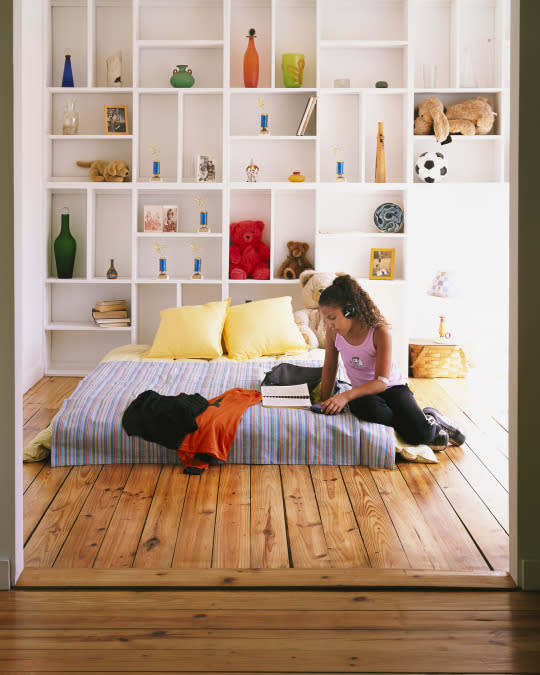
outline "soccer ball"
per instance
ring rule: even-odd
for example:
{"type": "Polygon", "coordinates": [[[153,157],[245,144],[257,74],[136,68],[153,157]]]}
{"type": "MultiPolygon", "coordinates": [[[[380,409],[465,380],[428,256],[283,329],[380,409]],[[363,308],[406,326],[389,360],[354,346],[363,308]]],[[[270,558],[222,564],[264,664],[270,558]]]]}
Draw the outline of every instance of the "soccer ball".
{"type": "Polygon", "coordinates": [[[439,152],[425,152],[420,154],[415,163],[415,170],[418,177],[425,182],[429,183],[438,182],[447,174],[447,164],[444,155],[439,152]]]}

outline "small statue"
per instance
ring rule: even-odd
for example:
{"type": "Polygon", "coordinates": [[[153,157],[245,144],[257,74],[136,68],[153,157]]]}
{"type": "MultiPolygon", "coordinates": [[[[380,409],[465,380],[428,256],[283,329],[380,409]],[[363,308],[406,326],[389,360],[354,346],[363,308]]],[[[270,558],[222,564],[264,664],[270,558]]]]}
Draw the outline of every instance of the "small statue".
{"type": "Polygon", "coordinates": [[[249,165],[245,169],[247,177],[246,180],[248,182],[256,182],[256,180],[260,170],[258,166],[254,162],[252,158],[249,165]]]}

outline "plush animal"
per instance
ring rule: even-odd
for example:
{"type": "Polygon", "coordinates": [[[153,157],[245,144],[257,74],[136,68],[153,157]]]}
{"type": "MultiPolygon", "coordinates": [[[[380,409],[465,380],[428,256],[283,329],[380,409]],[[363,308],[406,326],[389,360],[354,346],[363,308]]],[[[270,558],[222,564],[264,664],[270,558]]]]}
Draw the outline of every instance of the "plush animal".
{"type": "Polygon", "coordinates": [[[294,319],[307,344],[310,349],[326,347],[326,330],[323,318],[318,307],[318,302],[322,291],[326,288],[331,285],[335,277],[342,273],[335,274],[331,273],[317,272],[311,268],[303,271],[300,275],[299,280],[302,287],[302,298],[305,308],[299,310],[294,313],[294,319]]]}
{"type": "Polygon", "coordinates": [[[264,222],[259,220],[246,220],[230,224],[230,236],[231,242],[229,253],[229,279],[242,279],[251,278],[259,280],[269,279],[270,275],[269,261],[270,255],[270,249],[262,240],[262,235],[264,228],[264,222]]]}
{"type": "Polygon", "coordinates": [[[467,136],[488,134],[493,127],[495,115],[489,102],[485,97],[478,97],[460,102],[445,108],[442,102],[436,97],[429,97],[421,102],[415,112],[414,131],[415,135],[425,135],[434,133],[436,140],[442,144],[451,141],[451,134],[462,134],[467,136]]]}
{"type": "Polygon", "coordinates": [[[92,181],[97,182],[123,182],[125,178],[129,175],[129,168],[125,161],[119,160],[109,162],[105,160],[95,160],[93,161],[77,161],[77,165],[81,167],[85,167],[90,169],[89,174],[92,181]]]}
{"type": "Polygon", "coordinates": [[[287,245],[289,253],[286,259],[281,265],[278,272],[278,277],[286,279],[297,279],[303,271],[307,269],[313,269],[313,264],[304,256],[309,248],[309,244],[303,242],[289,241],[287,245]]]}

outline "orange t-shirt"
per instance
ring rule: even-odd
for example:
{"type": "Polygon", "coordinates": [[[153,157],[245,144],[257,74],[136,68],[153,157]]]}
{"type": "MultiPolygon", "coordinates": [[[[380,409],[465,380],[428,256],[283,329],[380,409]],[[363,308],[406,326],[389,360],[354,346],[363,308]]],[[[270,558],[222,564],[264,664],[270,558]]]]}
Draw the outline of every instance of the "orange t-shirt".
{"type": "Polygon", "coordinates": [[[207,468],[210,462],[194,456],[198,453],[203,453],[217,459],[221,463],[226,461],[240,420],[246,409],[262,400],[262,396],[258,391],[239,388],[233,388],[209,400],[209,406],[205,411],[196,417],[199,428],[186,436],[182,443],[176,451],[180,460],[185,467],[207,468]]]}

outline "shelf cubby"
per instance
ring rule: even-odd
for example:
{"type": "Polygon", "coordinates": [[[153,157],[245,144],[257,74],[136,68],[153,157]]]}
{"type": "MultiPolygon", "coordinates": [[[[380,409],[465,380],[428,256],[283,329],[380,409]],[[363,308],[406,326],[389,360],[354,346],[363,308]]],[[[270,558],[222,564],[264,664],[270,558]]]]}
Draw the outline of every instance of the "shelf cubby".
{"type": "Polygon", "coordinates": [[[108,191],[100,191],[96,188],[94,208],[94,232],[90,242],[91,258],[94,278],[106,278],[106,273],[110,266],[110,260],[114,258],[114,266],[120,278],[132,278],[131,231],[131,194],[108,191]]]}
{"type": "Polygon", "coordinates": [[[365,45],[360,42],[355,44],[335,42],[322,43],[320,54],[320,88],[333,88],[335,79],[349,78],[351,88],[375,88],[376,81],[386,81],[389,88],[405,88],[407,83],[407,45],[401,42],[395,43],[365,45]]]}
{"type": "Polygon", "coordinates": [[[219,41],[208,44],[204,42],[198,44],[194,42],[188,42],[184,45],[172,46],[165,46],[158,43],[140,44],[139,49],[139,59],[140,65],[138,86],[152,88],[171,88],[170,79],[177,65],[187,65],[191,71],[195,80],[192,88],[223,88],[223,42],[219,41]]]}
{"type": "Polygon", "coordinates": [[[407,40],[407,7],[409,3],[405,0],[396,0],[373,2],[373,0],[321,0],[319,9],[320,40],[407,40]],[[370,20],[365,20],[368,16],[370,20]]]}
{"type": "MultiPolygon", "coordinates": [[[[302,118],[310,96],[316,95],[316,90],[291,89],[289,93],[261,93],[247,89],[241,92],[234,92],[230,99],[230,133],[231,137],[242,136],[259,136],[261,115],[263,111],[258,103],[259,98],[264,102],[264,111],[269,117],[269,123],[270,137],[281,136],[295,136],[302,118]]],[[[299,138],[314,137],[317,132],[316,123],[317,107],[316,105],[304,136],[299,138]]]]}
{"type": "Polygon", "coordinates": [[[198,0],[194,2],[184,2],[173,3],[163,0],[140,0],[137,24],[138,28],[138,40],[146,41],[181,40],[223,40],[223,0],[198,0]]]}
{"type": "Polygon", "coordinates": [[[315,242],[316,234],[313,226],[316,221],[316,195],[315,190],[304,190],[300,191],[290,190],[283,191],[276,189],[273,193],[271,262],[271,275],[273,279],[278,279],[278,272],[281,265],[289,254],[287,242],[291,240],[308,243],[309,247],[305,257],[315,265],[315,242]]]}
{"type": "Polygon", "coordinates": [[[130,174],[127,181],[131,180],[132,160],[132,139],[116,137],[113,143],[108,137],[99,139],[71,137],[67,141],[68,136],[57,139],[50,139],[51,150],[49,155],[51,163],[49,177],[53,180],[63,180],[87,183],[92,183],[89,174],[89,168],[77,166],[76,161],[91,162],[98,159],[110,162],[117,160],[125,161],[130,169],[130,174]]]}
{"type": "Polygon", "coordinates": [[[246,180],[245,170],[252,158],[260,170],[257,182],[286,182],[293,170],[301,171],[307,182],[313,182],[316,176],[315,155],[315,140],[294,138],[284,139],[269,138],[256,136],[251,139],[237,139],[231,136],[230,153],[230,177],[232,182],[241,182],[246,180]]]}
{"type": "Polygon", "coordinates": [[[230,66],[229,75],[230,87],[244,87],[243,68],[243,59],[248,43],[248,36],[250,28],[254,28],[256,32],[255,43],[256,49],[259,56],[259,74],[258,87],[271,87],[273,82],[272,53],[273,49],[272,20],[272,0],[257,0],[249,2],[245,0],[231,0],[230,23],[230,66]]]}
{"type": "Polygon", "coordinates": [[[297,53],[304,55],[304,67],[302,79],[302,88],[315,87],[317,82],[317,63],[316,2],[307,0],[303,2],[290,2],[290,0],[275,0],[275,40],[274,83],[275,87],[284,87],[284,83],[282,63],[282,54],[297,53]]]}
{"type": "Polygon", "coordinates": [[[69,208],[69,223],[70,231],[76,242],[76,253],[73,273],[74,279],[87,279],[87,195],[85,191],[75,190],[51,190],[48,195],[49,205],[49,226],[47,266],[47,278],[52,279],[57,278],[57,273],[54,254],[53,244],[61,229],[61,215],[64,207],[69,208]]]}
{"type": "Polygon", "coordinates": [[[221,190],[207,190],[202,183],[200,189],[159,191],[153,190],[140,189],[138,193],[137,222],[137,231],[139,235],[149,236],[156,233],[144,233],[144,222],[143,218],[145,205],[169,205],[178,207],[178,232],[183,235],[197,235],[200,222],[200,211],[205,210],[208,214],[208,226],[211,231],[211,235],[220,235],[228,228],[223,229],[223,194],[221,190]],[[200,207],[196,199],[198,197],[204,201],[203,208],[200,207]]]}
{"type": "Polygon", "coordinates": [[[202,257],[202,273],[205,280],[221,281],[222,274],[221,263],[221,238],[194,235],[190,238],[170,236],[166,233],[155,233],[155,237],[137,237],[138,267],[137,279],[140,281],[156,279],[159,271],[159,257],[165,257],[167,261],[167,270],[170,281],[190,281],[193,270],[195,257],[202,257]],[[164,248],[162,254],[158,254],[155,243],[164,248]],[[195,252],[191,246],[192,242],[199,249],[195,252]]]}

